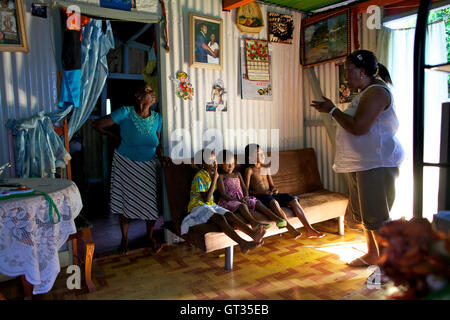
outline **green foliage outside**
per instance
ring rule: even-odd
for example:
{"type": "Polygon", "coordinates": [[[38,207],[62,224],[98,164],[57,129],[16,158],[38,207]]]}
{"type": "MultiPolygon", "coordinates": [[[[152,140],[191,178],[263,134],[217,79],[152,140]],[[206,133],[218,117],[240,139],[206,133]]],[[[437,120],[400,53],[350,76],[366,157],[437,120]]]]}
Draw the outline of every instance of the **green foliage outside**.
{"type": "MultiPolygon", "coordinates": [[[[450,8],[444,8],[446,9],[437,10],[430,13],[428,18],[428,22],[431,23],[436,21],[443,20],[445,24],[446,36],[447,58],[447,62],[450,62],[450,8]]],[[[450,74],[448,77],[448,96],[450,99],[450,74]]]]}

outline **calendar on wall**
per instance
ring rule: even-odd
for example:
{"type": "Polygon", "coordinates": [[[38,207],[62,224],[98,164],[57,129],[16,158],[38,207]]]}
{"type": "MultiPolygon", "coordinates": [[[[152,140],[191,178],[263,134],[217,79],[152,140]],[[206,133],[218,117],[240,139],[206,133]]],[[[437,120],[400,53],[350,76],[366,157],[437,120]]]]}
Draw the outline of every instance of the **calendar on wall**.
{"type": "Polygon", "coordinates": [[[247,76],[248,80],[253,81],[270,81],[270,69],[269,48],[267,40],[244,39],[245,47],[246,71],[247,76]]]}
{"type": "MultiPolygon", "coordinates": [[[[247,74],[248,70],[248,64],[246,52],[246,48],[245,39],[240,39],[240,63],[241,85],[241,99],[257,100],[261,100],[272,101],[272,80],[270,76],[271,70],[271,56],[272,52],[271,44],[268,44],[268,57],[267,55],[268,67],[269,67],[267,80],[250,80],[247,74]]],[[[257,78],[263,78],[261,73],[256,73],[257,78]]]]}

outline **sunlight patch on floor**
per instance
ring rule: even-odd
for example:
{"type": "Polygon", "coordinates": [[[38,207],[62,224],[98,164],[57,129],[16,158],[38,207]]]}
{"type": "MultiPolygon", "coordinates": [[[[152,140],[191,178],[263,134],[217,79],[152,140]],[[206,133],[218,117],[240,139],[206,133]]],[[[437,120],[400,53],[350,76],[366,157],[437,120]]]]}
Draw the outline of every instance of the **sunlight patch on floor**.
{"type": "Polygon", "coordinates": [[[323,246],[317,247],[316,246],[316,250],[322,251],[338,255],[340,260],[347,263],[363,255],[367,252],[367,244],[363,241],[354,241],[352,242],[345,242],[335,243],[323,246]]]}

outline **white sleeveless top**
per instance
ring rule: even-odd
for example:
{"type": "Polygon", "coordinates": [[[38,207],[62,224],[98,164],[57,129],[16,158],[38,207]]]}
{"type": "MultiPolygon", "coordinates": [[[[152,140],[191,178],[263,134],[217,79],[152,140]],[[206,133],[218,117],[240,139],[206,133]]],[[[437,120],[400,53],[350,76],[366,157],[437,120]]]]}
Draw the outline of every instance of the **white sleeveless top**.
{"type": "Polygon", "coordinates": [[[354,98],[348,107],[343,112],[351,116],[355,115],[359,102],[365,91],[371,87],[378,86],[386,89],[389,93],[391,98],[391,102],[388,108],[387,107],[372,126],[368,132],[363,135],[357,136],[350,133],[338,125],[336,133],[336,153],[333,168],[335,172],[340,173],[352,172],[368,170],[379,167],[398,167],[402,161],[404,156],[404,152],[402,147],[395,135],[397,131],[399,123],[394,108],[394,104],[392,92],[386,85],[374,84],[367,87],[354,98]]]}

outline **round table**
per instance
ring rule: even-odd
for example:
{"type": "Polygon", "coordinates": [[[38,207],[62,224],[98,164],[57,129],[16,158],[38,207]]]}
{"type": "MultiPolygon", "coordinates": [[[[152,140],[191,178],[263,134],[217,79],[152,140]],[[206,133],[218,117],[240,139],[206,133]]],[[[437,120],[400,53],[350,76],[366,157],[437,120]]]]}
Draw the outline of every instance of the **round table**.
{"type": "MultiPolygon", "coordinates": [[[[77,232],[74,220],[82,209],[81,195],[77,187],[73,182],[68,180],[44,178],[45,179],[34,178],[30,179],[10,179],[2,180],[0,184],[5,183],[20,184],[49,195],[58,209],[60,216],[60,222],[53,224],[49,218],[49,204],[45,196],[35,196],[7,199],[0,199],[0,273],[13,277],[23,275],[28,282],[33,285],[33,294],[47,293],[51,289],[60,270],[58,251],[67,240],[70,235],[77,232]]],[[[57,222],[57,215],[53,210],[53,221],[57,222]]]]}

